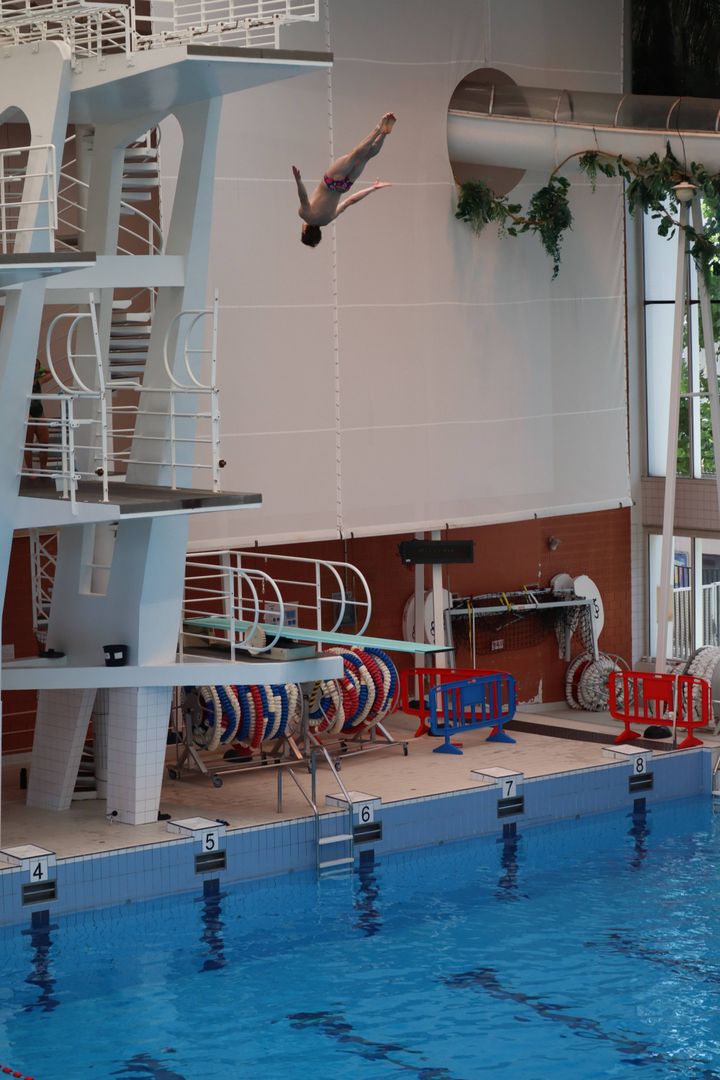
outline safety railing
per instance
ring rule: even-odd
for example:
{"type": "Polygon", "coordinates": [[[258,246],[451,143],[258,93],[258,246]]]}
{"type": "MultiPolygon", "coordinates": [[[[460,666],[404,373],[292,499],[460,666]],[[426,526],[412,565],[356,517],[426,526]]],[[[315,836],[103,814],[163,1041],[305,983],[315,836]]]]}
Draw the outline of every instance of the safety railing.
{"type": "Polygon", "coordinates": [[[149,14],[137,11],[134,0],[127,4],[97,3],[90,0],[42,0],[37,4],[30,0],[0,0],[0,46],[31,44],[48,40],[62,40],[70,47],[73,64],[118,53],[128,57],[140,50],[197,42],[207,44],[220,42],[251,46],[278,47],[280,26],[300,21],[317,21],[319,17],[319,0],[153,0],[149,14]]]}
{"type": "Polygon", "coordinates": [[[139,49],[171,45],[190,41],[205,44],[222,43],[249,46],[279,47],[279,27],[299,21],[317,21],[319,17],[319,0],[154,0],[150,16],[135,15],[135,47],[139,49]]]}
{"type": "Polygon", "coordinates": [[[187,561],[183,617],[183,627],[180,637],[180,659],[191,645],[222,644],[229,648],[230,660],[234,662],[239,649],[254,655],[269,652],[282,636],[281,626],[284,619],[284,605],[278,584],[266,573],[259,570],[243,570],[236,567],[221,566],[217,563],[199,557],[187,561]],[[281,615],[276,633],[268,635],[259,628],[268,603],[265,599],[268,592],[273,596],[273,609],[281,615]]]}
{"type": "Polygon", "coordinates": [[[712,690],[707,680],[691,675],[630,671],[612,672],[609,679],[609,704],[611,716],[624,724],[623,730],[614,740],[615,744],[628,743],[642,737],[641,733],[633,730],[631,724],[666,726],[671,728],[674,736],[678,727],[687,729],[687,735],[678,745],[679,750],[702,745],[701,740],[695,737],[694,730],[709,725],[713,715],[712,690]]]}
{"type": "Polygon", "coordinates": [[[29,441],[25,443],[22,475],[53,479],[61,497],[70,500],[73,513],[77,513],[77,488],[82,479],[99,479],[102,485],[102,501],[108,502],[108,414],[106,389],[101,359],[98,329],[94,297],[90,294],[88,312],[59,313],[51,322],[46,332],[45,352],[48,371],[58,391],[30,394],[32,425],[44,433],[38,444],[29,441]],[[69,323],[65,338],[67,375],[59,373],[53,357],[52,339],[64,321],[69,323]],[[93,347],[92,353],[78,353],[76,343],[77,328],[87,321],[90,325],[90,337],[93,347]],[[32,403],[42,406],[42,415],[32,417],[32,403]],[[82,364],[92,373],[83,378],[78,371],[78,364],[82,364]],[[37,453],[40,465],[35,466],[32,459],[37,453]],[[46,415],[44,411],[47,404],[53,411],[46,415]],[[80,402],[87,406],[79,411],[80,402]]]}
{"type": "Polygon", "coordinates": [[[46,251],[53,251],[58,220],[57,178],[55,148],[52,144],[40,144],[32,146],[16,147],[0,150],[0,251],[4,254],[28,251],[34,237],[41,236],[41,248],[46,251]]]}
{"type": "Polygon", "coordinates": [[[250,551],[225,550],[193,553],[186,563],[186,595],[183,634],[188,648],[192,642],[215,643],[230,647],[233,659],[237,648],[252,652],[267,652],[283,637],[291,637],[293,628],[301,626],[331,634],[361,613],[360,627],[352,632],[360,639],[371,619],[372,603],[369,587],[361,571],[350,563],[250,551]],[[267,583],[272,582],[269,593],[264,587],[259,597],[254,586],[258,574],[267,583]]]}
{"type": "Polygon", "coordinates": [[[110,385],[113,390],[133,390],[142,395],[139,404],[124,403],[110,406],[115,435],[128,443],[127,449],[115,452],[115,459],[124,461],[126,466],[169,466],[171,488],[177,490],[188,467],[210,473],[212,491],[220,491],[220,474],[226,463],[220,456],[220,412],[217,379],[217,354],[219,298],[215,290],[212,307],[206,309],[184,310],[174,317],[166,331],[163,347],[163,356],[166,385],[150,386],[133,379],[113,379],[110,385]],[[137,432],[137,419],[140,415],[160,421],[167,418],[167,430],[137,432]],[[211,321],[209,347],[193,345],[193,333],[207,319],[211,321]],[[180,378],[173,369],[169,354],[170,344],[178,340],[181,357],[180,378]],[[205,365],[209,370],[208,381],[202,381],[197,374],[205,365]],[[157,456],[151,453],[154,445],[162,452],[157,456]],[[198,422],[203,426],[197,431],[198,422]]]}
{"type": "Polygon", "coordinates": [[[513,719],[516,711],[516,690],[515,681],[511,675],[501,672],[494,672],[470,679],[453,682],[441,683],[431,688],[429,693],[431,734],[444,737],[444,743],[434,749],[433,753],[462,754],[460,747],[452,743],[452,738],[464,732],[489,727],[493,729],[486,741],[492,742],[515,743],[514,739],[504,731],[504,725],[513,719]]]}
{"type": "Polygon", "coordinates": [[[192,348],[186,335],[183,353],[187,382],[182,382],[171,372],[166,353],[167,385],[147,386],[133,379],[106,379],[101,353],[94,299],[90,293],[88,311],[59,313],[48,326],[45,343],[46,365],[58,392],[29,394],[29,403],[43,406],[39,417],[31,414],[29,435],[23,450],[22,476],[54,480],[61,496],[71,501],[73,513],[77,513],[77,493],[80,480],[99,480],[102,486],[102,501],[107,502],[109,476],[126,471],[128,465],[169,466],[172,488],[178,488],[181,469],[191,468],[210,471],[213,491],[219,490],[220,472],[225,463],[220,457],[220,419],[216,378],[218,294],[211,309],[180,313],[191,318],[191,330],[206,316],[212,317],[211,346],[209,350],[192,348]],[[53,352],[53,342],[67,322],[64,338],[67,373],[59,371],[53,352]],[[210,382],[202,383],[195,373],[199,353],[210,356],[210,382]],[[89,321],[92,352],[81,353],[78,348],[78,329],[89,321]],[[158,424],[157,432],[151,429],[134,438],[139,414],[158,424]],[[116,402],[116,394],[124,398],[134,390],[140,403],[116,402]],[[209,424],[209,434],[196,433],[197,422],[209,424]],[[198,398],[210,401],[207,408],[198,407],[198,398]],[[200,460],[186,460],[194,457],[199,447],[200,460]],[[209,461],[201,456],[209,448],[209,461]]]}
{"type": "Polygon", "coordinates": [[[0,0],[0,43],[3,47],[32,44],[49,40],[62,40],[69,46],[73,63],[118,52],[129,56],[134,50],[134,12],[131,5],[87,2],[83,0],[53,0],[36,4],[31,0],[0,0]]]}

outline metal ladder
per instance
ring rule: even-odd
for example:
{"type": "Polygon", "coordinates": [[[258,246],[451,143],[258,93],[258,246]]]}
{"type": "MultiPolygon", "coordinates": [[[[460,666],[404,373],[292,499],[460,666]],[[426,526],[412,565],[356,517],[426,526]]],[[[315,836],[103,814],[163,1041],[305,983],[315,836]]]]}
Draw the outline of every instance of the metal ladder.
{"type": "MultiPolygon", "coordinates": [[[[341,817],[347,822],[342,832],[322,834],[321,817],[317,806],[316,779],[316,749],[312,750],[310,757],[311,795],[307,793],[292,768],[286,770],[312,810],[315,820],[316,852],[316,870],[319,877],[337,876],[352,873],[355,859],[354,848],[353,815],[353,803],[326,748],[322,746],[318,748],[329,766],[346,800],[347,810],[341,817]],[[343,855],[335,854],[333,858],[323,858],[326,850],[334,847],[343,849],[343,855]]],[[[282,781],[283,769],[278,769],[278,813],[282,808],[282,781]]],[[[336,814],[327,819],[333,823],[336,819],[336,814]]]]}
{"type": "MultiPolygon", "coordinates": [[[[351,798],[327,750],[323,745],[319,749],[336,780],[346,800],[347,810],[341,817],[346,823],[339,832],[321,835],[321,825],[319,815],[316,820],[317,828],[316,836],[317,840],[316,861],[318,876],[336,875],[352,869],[354,862],[353,806],[351,798]],[[333,858],[322,858],[328,849],[332,849],[327,854],[332,854],[333,858]]],[[[316,765],[316,749],[311,751],[311,773],[314,791],[316,765]]],[[[335,815],[328,820],[333,826],[336,820],[335,815]]]]}

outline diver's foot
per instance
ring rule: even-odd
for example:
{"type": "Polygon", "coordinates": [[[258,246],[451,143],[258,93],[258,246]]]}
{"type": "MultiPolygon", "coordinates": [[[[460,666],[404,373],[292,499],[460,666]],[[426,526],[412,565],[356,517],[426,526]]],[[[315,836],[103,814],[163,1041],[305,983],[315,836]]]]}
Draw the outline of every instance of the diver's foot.
{"type": "Polygon", "coordinates": [[[383,115],[379,125],[381,133],[386,135],[390,133],[393,127],[396,122],[396,118],[394,114],[390,112],[383,115]]]}

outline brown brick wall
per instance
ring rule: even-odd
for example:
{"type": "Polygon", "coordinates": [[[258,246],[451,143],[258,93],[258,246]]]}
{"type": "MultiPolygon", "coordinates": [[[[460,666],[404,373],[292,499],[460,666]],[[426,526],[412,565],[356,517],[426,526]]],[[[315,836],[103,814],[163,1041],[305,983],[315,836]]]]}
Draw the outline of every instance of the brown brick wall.
{"type": "MultiPolygon", "coordinates": [[[[451,531],[448,536],[475,540],[475,563],[443,568],[444,586],[459,595],[518,590],[524,585],[546,586],[556,573],[588,574],[600,587],[605,609],[605,627],[599,644],[603,650],[631,659],[630,560],[630,510],[616,510],[451,531]],[[548,551],[547,540],[553,535],[562,541],[555,552],[548,551]]],[[[399,536],[364,538],[273,548],[268,551],[348,561],[358,566],[368,579],[374,606],[369,632],[378,637],[402,638],[402,615],[407,598],[414,592],[414,570],[401,565],[397,544],[410,536],[399,536]]],[[[550,626],[541,638],[529,646],[490,653],[477,657],[479,667],[497,667],[511,672],[518,681],[519,701],[555,701],[563,699],[565,663],[558,658],[558,645],[550,626]]],[[[3,642],[14,643],[17,655],[31,655],[37,650],[32,631],[28,540],[20,537],[14,543],[3,622],[3,642]]],[[[32,693],[4,693],[4,752],[27,750],[31,744],[36,695],[32,693]]],[[[457,666],[469,666],[471,658],[467,647],[458,649],[457,666]]],[[[408,656],[395,655],[401,668],[411,662],[408,656]]],[[[575,638],[575,652],[582,647],[575,638]]],[[[427,568],[427,587],[431,570],[427,568]]]]}
{"type": "MultiPolygon", "coordinates": [[[[615,510],[449,531],[448,537],[475,540],[475,563],[443,568],[443,585],[456,595],[518,590],[524,585],[547,586],[554,575],[566,571],[574,577],[587,573],[600,588],[605,610],[605,627],[600,640],[601,649],[631,661],[630,536],[630,510],[615,510]],[[551,535],[562,540],[558,549],[551,553],[546,544],[551,535]]],[[[400,541],[412,537],[399,535],[273,548],[274,552],[344,560],[357,565],[367,577],[373,599],[373,617],[369,632],[380,637],[402,637],[402,616],[405,603],[414,590],[414,569],[402,566],[397,552],[400,541]]],[[[477,666],[507,669],[517,678],[520,701],[558,701],[564,697],[564,662],[559,659],[557,641],[551,629],[539,642],[526,648],[508,649],[477,657],[477,666]]],[[[469,665],[471,658],[468,648],[458,649],[457,666],[469,665]]],[[[409,658],[396,656],[399,666],[410,664],[409,658]]],[[[426,571],[426,587],[430,584],[430,567],[426,571]]],[[[582,649],[576,636],[574,651],[582,649]]]]}

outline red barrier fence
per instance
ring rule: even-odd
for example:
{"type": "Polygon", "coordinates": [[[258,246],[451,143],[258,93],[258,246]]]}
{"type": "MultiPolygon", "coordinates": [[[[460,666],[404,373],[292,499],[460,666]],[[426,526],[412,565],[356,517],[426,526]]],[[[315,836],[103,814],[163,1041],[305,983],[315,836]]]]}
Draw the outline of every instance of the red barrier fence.
{"type": "Polygon", "coordinates": [[[423,736],[431,729],[428,720],[430,714],[430,694],[433,689],[446,683],[477,678],[483,676],[508,673],[488,669],[436,668],[419,667],[412,669],[407,669],[400,673],[400,701],[398,707],[405,714],[418,716],[420,721],[415,737],[423,736]]]}
{"type": "Polygon", "coordinates": [[[624,723],[624,730],[614,739],[615,744],[626,743],[641,737],[641,733],[632,730],[631,724],[657,725],[684,728],[688,733],[678,747],[683,749],[703,745],[701,740],[695,737],[694,729],[708,726],[712,719],[712,691],[708,681],[691,675],[658,674],[650,672],[621,671],[611,673],[609,681],[611,716],[624,723]]]}

